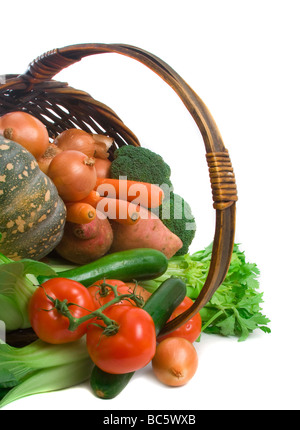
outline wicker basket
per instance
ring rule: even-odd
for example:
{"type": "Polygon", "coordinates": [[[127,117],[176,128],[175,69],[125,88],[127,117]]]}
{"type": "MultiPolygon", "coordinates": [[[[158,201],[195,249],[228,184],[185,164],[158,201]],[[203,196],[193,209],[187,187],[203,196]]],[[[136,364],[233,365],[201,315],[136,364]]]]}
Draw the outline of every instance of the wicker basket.
{"type": "Polygon", "coordinates": [[[209,170],[213,201],[216,217],[215,231],[210,269],[205,284],[198,297],[190,308],[164,327],[163,334],[171,331],[188,320],[206,304],[223,281],[227,273],[231,258],[234,243],[235,221],[235,203],[237,199],[237,194],[234,174],[228,152],[224,145],[218,129],[209,111],[201,99],[171,67],[160,59],[148,52],[133,46],[114,44],[82,44],[64,47],[47,52],[31,62],[24,74],[18,75],[6,75],[6,82],[0,86],[0,116],[10,111],[23,110],[40,119],[47,127],[50,137],[54,138],[57,134],[66,129],[76,126],[90,132],[90,126],[97,133],[107,134],[115,139],[115,145],[111,150],[126,144],[140,146],[137,137],[109,107],[94,99],[86,92],[72,88],[66,83],[56,81],[52,78],[60,71],[87,56],[105,53],[115,53],[124,55],[139,61],[160,76],[178,95],[194,119],[203,138],[209,170]]]}

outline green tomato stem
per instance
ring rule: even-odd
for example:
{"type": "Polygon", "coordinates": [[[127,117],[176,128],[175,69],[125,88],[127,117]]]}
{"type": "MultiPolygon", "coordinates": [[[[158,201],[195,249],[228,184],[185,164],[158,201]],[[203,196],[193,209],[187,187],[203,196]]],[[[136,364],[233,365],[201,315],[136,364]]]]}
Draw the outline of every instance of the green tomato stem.
{"type": "MultiPolygon", "coordinates": [[[[117,322],[108,317],[103,313],[105,309],[114,304],[118,303],[123,300],[133,300],[137,306],[142,307],[144,303],[142,299],[136,296],[134,292],[129,294],[118,294],[117,287],[108,284],[102,285],[106,287],[107,286],[113,290],[115,297],[111,300],[96,310],[88,313],[88,314],[79,318],[75,318],[72,314],[69,309],[70,306],[78,306],[77,304],[68,302],[67,299],[61,301],[58,299],[54,299],[45,292],[48,299],[53,303],[53,307],[61,314],[69,319],[69,325],[68,329],[71,331],[75,331],[81,324],[85,322],[96,318],[101,320],[105,323],[104,334],[109,336],[117,333],[119,326],[117,322]]],[[[98,325],[102,328],[95,320],[94,324],[98,325]]]]}

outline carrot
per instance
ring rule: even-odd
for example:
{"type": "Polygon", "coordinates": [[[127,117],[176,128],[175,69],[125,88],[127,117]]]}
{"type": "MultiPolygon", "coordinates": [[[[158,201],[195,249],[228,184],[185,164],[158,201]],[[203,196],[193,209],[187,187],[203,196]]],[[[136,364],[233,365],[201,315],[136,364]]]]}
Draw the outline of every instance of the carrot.
{"type": "Polygon", "coordinates": [[[139,206],[125,200],[118,199],[105,197],[100,197],[100,200],[97,206],[97,214],[99,217],[104,216],[121,224],[130,225],[136,224],[140,220],[139,206]]]}
{"type": "Polygon", "coordinates": [[[99,193],[95,190],[92,190],[89,194],[88,196],[83,199],[80,200],[81,203],[86,203],[90,205],[94,208],[96,208],[98,203],[99,203],[100,199],[101,198],[99,193]]]}
{"type": "Polygon", "coordinates": [[[94,207],[87,203],[79,202],[73,202],[71,203],[66,203],[67,214],[66,215],[66,221],[79,224],[86,224],[92,221],[96,216],[96,210],[94,207]]]}
{"type": "Polygon", "coordinates": [[[96,181],[96,185],[95,185],[94,189],[96,192],[99,186],[100,184],[101,186],[101,182],[103,178],[99,177],[97,177],[96,181]]]}
{"type": "Polygon", "coordinates": [[[134,224],[138,221],[139,217],[139,207],[133,203],[129,202],[126,200],[102,197],[96,190],[92,190],[87,197],[81,200],[77,203],[92,205],[91,206],[96,209],[100,212],[105,212],[108,218],[114,219],[118,222],[128,224],[134,224]],[[100,202],[101,202],[101,206],[97,207],[100,202]]]}
{"type": "Polygon", "coordinates": [[[154,208],[160,206],[164,197],[164,193],[162,189],[158,186],[154,184],[143,182],[136,181],[132,181],[125,179],[97,178],[97,190],[101,196],[105,195],[111,198],[113,197],[117,199],[125,200],[139,204],[147,208],[154,208]]]}

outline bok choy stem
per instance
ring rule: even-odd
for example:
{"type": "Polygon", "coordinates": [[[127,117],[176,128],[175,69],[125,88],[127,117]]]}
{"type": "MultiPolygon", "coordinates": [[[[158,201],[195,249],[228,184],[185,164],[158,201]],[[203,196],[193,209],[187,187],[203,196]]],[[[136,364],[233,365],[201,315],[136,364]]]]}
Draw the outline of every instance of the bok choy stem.
{"type": "Polygon", "coordinates": [[[12,402],[25,396],[67,388],[81,383],[89,379],[93,366],[92,362],[87,351],[85,337],[78,341],[66,344],[56,345],[48,344],[40,340],[38,340],[22,348],[16,348],[4,343],[0,343],[0,408],[12,402]]]}

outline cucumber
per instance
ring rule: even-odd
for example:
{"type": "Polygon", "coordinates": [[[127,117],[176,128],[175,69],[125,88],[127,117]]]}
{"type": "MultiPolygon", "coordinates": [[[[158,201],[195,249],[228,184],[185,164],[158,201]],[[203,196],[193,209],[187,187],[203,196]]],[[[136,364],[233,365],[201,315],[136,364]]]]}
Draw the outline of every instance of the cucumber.
{"type": "MultiPolygon", "coordinates": [[[[174,310],[182,301],[186,295],[186,284],[180,279],[171,277],[162,283],[149,298],[146,302],[143,308],[145,310],[150,314],[154,322],[157,336],[170,317],[174,310]]],[[[124,374],[110,374],[103,371],[96,366],[95,365],[91,374],[90,384],[93,391],[96,396],[103,399],[111,399],[117,396],[126,386],[134,374],[136,372],[132,372],[124,374]]]]}
{"type": "Polygon", "coordinates": [[[161,284],[153,293],[148,299],[144,305],[143,309],[147,311],[153,319],[155,326],[156,332],[157,336],[161,330],[169,319],[171,315],[177,306],[182,302],[186,295],[186,285],[184,281],[180,278],[170,277],[161,284]]]}
{"type": "Polygon", "coordinates": [[[90,385],[94,394],[98,397],[102,399],[111,399],[115,397],[125,388],[135,372],[133,372],[122,374],[113,374],[107,373],[103,371],[96,366],[94,366],[91,374],[90,381],[90,385]]]}
{"type": "MultiPolygon", "coordinates": [[[[93,262],[70,269],[59,272],[58,276],[74,280],[88,287],[96,281],[104,278],[117,279],[124,281],[154,279],[162,275],[168,269],[168,260],[164,254],[158,250],[147,248],[138,248],[140,249],[129,250],[108,254],[93,262]]],[[[37,281],[41,284],[54,276],[39,276],[37,281]]]]}

